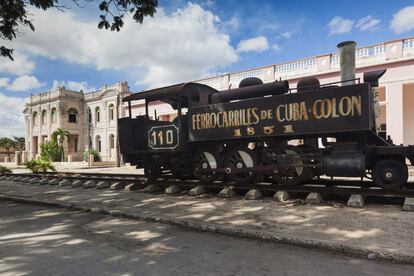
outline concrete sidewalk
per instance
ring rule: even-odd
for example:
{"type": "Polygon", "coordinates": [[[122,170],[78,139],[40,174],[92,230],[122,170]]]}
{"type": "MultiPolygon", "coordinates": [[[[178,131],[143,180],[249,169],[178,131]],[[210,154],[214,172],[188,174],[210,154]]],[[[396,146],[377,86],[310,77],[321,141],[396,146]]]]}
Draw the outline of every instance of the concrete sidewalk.
{"type": "Polygon", "coordinates": [[[230,235],[276,241],[332,250],[359,256],[414,263],[414,241],[413,237],[414,221],[414,212],[402,212],[400,206],[384,206],[368,204],[362,209],[349,208],[337,203],[329,203],[322,205],[308,205],[295,201],[285,204],[277,203],[270,198],[258,201],[247,201],[239,197],[231,199],[220,199],[215,196],[191,197],[184,193],[179,195],[151,194],[132,192],[61,187],[57,186],[42,186],[0,180],[0,198],[51,205],[86,211],[160,222],[188,227],[196,230],[217,232],[230,235]]]}

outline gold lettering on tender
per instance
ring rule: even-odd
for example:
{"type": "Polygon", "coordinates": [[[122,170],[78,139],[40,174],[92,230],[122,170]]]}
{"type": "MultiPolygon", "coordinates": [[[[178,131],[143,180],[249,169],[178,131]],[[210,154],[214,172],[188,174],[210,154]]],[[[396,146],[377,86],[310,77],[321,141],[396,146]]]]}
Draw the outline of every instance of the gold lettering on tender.
{"type": "Polygon", "coordinates": [[[201,114],[200,117],[200,128],[203,129],[205,128],[204,120],[205,114],[201,114]]]}
{"type": "Polygon", "coordinates": [[[308,116],[306,104],[305,102],[301,102],[300,105],[300,116],[301,120],[308,120],[308,116]]]}
{"type": "Polygon", "coordinates": [[[336,98],[333,98],[332,101],[332,118],[337,118],[340,116],[337,113],[337,111],[336,98]]]}
{"type": "Polygon", "coordinates": [[[253,108],[252,111],[253,119],[254,119],[252,123],[254,124],[258,124],[260,120],[258,113],[258,109],[257,108],[253,108]]]}
{"type": "Polygon", "coordinates": [[[350,98],[348,97],[342,97],[339,102],[338,111],[341,117],[342,116],[348,116],[351,114],[352,108],[352,103],[350,98]]]}
{"type": "Polygon", "coordinates": [[[320,100],[316,100],[313,104],[313,105],[312,109],[314,118],[316,118],[318,120],[322,118],[322,114],[320,113],[321,109],[321,106],[322,100],[318,99],[320,100]],[[319,110],[319,114],[318,112],[319,110]]]}
{"type": "Polygon", "coordinates": [[[196,118],[197,116],[196,120],[197,118],[197,129],[200,129],[201,128],[200,123],[200,114],[197,114],[196,118]]]}
{"type": "Polygon", "coordinates": [[[282,122],[286,120],[285,119],[281,117],[281,110],[279,109],[286,107],[283,105],[279,105],[276,110],[276,118],[278,122],[282,122]]]}
{"type": "Polygon", "coordinates": [[[243,113],[242,112],[241,119],[241,123],[242,121],[241,125],[243,126],[247,126],[246,125],[250,124],[250,109],[251,108],[247,109],[247,116],[246,114],[246,110],[242,109],[241,109],[243,113]]]}
{"type": "Polygon", "coordinates": [[[267,126],[263,127],[264,134],[268,134],[267,135],[275,133],[274,132],[274,126],[267,126]]]}
{"type": "Polygon", "coordinates": [[[228,127],[228,116],[226,111],[223,111],[223,127],[228,127]]]}
{"type": "Polygon", "coordinates": [[[233,136],[237,137],[241,136],[241,132],[240,129],[235,129],[233,133],[233,136]]]}
{"type": "Polygon", "coordinates": [[[267,114],[268,116],[267,110],[261,110],[260,112],[260,116],[261,120],[266,120],[267,118],[267,114]]]}
{"type": "Polygon", "coordinates": [[[291,125],[287,125],[283,126],[284,128],[284,133],[293,133],[294,131],[293,130],[293,126],[291,125]]]}
{"type": "Polygon", "coordinates": [[[239,121],[241,113],[244,110],[235,110],[234,113],[234,126],[240,126],[240,121],[239,121]]]}
{"type": "Polygon", "coordinates": [[[198,115],[192,115],[192,129],[195,130],[196,128],[196,116],[198,115]]]}
{"type": "Polygon", "coordinates": [[[330,100],[328,99],[324,99],[322,103],[322,110],[321,112],[324,118],[329,118],[331,116],[332,112],[332,104],[330,100]]]}
{"type": "Polygon", "coordinates": [[[287,106],[286,104],[285,111],[285,117],[286,121],[291,121],[293,119],[293,115],[292,104],[288,104],[287,106]]]}
{"type": "Polygon", "coordinates": [[[293,121],[295,121],[299,120],[299,103],[293,103],[292,106],[293,121]]]}
{"type": "Polygon", "coordinates": [[[229,127],[234,126],[234,111],[232,110],[231,109],[228,113],[228,123],[229,123],[228,125],[229,127]]]}
{"type": "Polygon", "coordinates": [[[216,113],[212,113],[211,116],[211,126],[212,128],[216,128],[217,122],[217,117],[216,113]]]}
{"type": "Polygon", "coordinates": [[[250,135],[250,136],[255,134],[255,131],[253,127],[248,127],[247,130],[247,134],[250,135]]]}
{"type": "Polygon", "coordinates": [[[362,110],[361,101],[361,96],[352,96],[352,116],[356,115],[355,114],[355,110],[357,114],[359,117],[361,114],[361,108],[362,110]]]}

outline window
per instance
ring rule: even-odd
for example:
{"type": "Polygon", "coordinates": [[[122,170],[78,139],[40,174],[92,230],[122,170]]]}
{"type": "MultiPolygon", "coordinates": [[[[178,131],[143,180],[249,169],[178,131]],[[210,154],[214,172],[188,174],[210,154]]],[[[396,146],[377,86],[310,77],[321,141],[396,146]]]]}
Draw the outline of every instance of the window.
{"type": "Polygon", "coordinates": [[[37,124],[37,112],[35,112],[37,111],[33,112],[32,118],[33,126],[36,126],[37,124]]]}
{"type": "Polygon", "coordinates": [[[108,110],[109,120],[113,120],[114,118],[114,105],[112,104],[110,104],[108,108],[108,110]]]}
{"type": "Polygon", "coordinates": [[[68,122],[71,123],[76,123],[77,121],[77,115],[78,113],[76,109],[72,108],[71,107],[68,111],[68,122]]]}
{"type": "Polygon", "coordinates": [[[92,123],[92,113],[90,108],[88,106],[88,122],[91,123],[92,123]]]}
{"type": "Polygon", "coordinates": [[[101,152],[101,139],[99,135],[97,135],[95,139],[95,147],[98,152],[101,152]]]}
{"type": "Polygon", "coordinates": [[[43,110],[41,114],[41,123],[42,125],[46,125],[46,118],[47,114],[46,110],[43,110]]]}
{"type": "Polygon", "coordinates": [[[100,122],[100,109],[101,108],[97,107],[95,109],[95,122],[100,122]]]}
{"type": "Polygon", "coordinates": [[[110,149],[114,149],[115,147],[115,138],[113,134],[110,134],[109,137],[110,149]]]}
{"type": "Polygon", "coordinates": [[[56,108],[52,108],[51,113],[51,122],[52,124],[56,123],[57,119],[57,113],[56,108]]]}

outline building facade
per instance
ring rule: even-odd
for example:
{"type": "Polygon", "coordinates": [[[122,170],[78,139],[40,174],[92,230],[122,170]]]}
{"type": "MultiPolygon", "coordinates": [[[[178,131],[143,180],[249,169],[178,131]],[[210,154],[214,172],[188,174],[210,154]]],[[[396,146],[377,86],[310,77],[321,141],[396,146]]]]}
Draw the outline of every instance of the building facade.
{"type": "Polygon", "coordinates": [[[128,86],[126,82],[121,82],[111,86],[105,86],[100,90],[88,93],[84,93],[81,91],[73,91],[60,87],[56,90],[43,93],[36,95],[32,95],[26,105],[24,112],[26,127],[26,150],[28,159],[34,159],[40,154],[40,145],[46,141],[50,140],[52,134],[56,129],[60,128],[69,132],[69,136],[64,141],[63,145],[66,156],[71,156],[72,160],[77,161],[82,160],[84,152],[91,148],[96,149],[100,154],[103,161],[115,161],[117,152],[116,148],[117,140],[117,120],[124,111],[121,102],[122,98],[130,94],[128,86]]]}
{"type": "MultiPolygon", "coordinates": [[[[72,155],[75,160],[80,160],[84,151],[89,148],[93,148],[99,151],[104,161],[114,161],[116,157],[117,117],[128,116],[128,109],[120,100],[131,93],[125,81],[95,92],[87,93],[67,90],[63,88],[37,95],[31,97],[24,112],[26,120],[27,137],[26,148],[29,158],[34,158],[39,152],[42,141],[48,140],[55,129],[60,128],[67,130],[71,133],[64,146],[66,154],[72,155]]],[[[414,38],[407,38],[380,43],[356,49],[356,56],[357,78],[362,78],[363,72],[384,69],[388,70],[380,80],[379,95],[381,110],[381,115],[379,119],[379,130],[391,136],[395,144],[402,144],[407,145],[414,144],[414,38]]],[[[248,77],[258,77],[266,83],[281,79],[288,80],[291,88],[295,88],[299,80],[304,77],[314,76],[318,78],[322,84],[340,81],[338,53],[330,53],[317,56],[280,64],[275,64],[250,70],[227,74],[196,81],[219,90],[227,90],[231,88],[237,88],[241,80],[248,77]]],[[[162,121],[172,121],[177,114],[168,104],[154,102],[149,105],[149,115],[152,119],[156,116],[162,121]]],[[[132,116],[145,114],[145,106],[143,101],[132,102],[132,116]]]]}

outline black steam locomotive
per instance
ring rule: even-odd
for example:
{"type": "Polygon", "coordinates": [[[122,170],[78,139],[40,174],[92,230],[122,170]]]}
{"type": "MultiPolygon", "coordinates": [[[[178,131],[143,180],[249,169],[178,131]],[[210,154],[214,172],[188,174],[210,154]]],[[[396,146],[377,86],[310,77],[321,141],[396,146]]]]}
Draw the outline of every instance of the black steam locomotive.
{"type": "Polygon", "coordinates": [[[363,82],[351,77],[355,70],[355,44],[347,42],[340,45],[342,82],[320,85],[316,78],[307,78],[300,80],[295,90],[290,89],[287,80],[263,84],[258,78],[248,78],[241,81],[238,88],[220,92],[208,86],[196,83],[185,83],[134,94],[122,99],[129,104],[129,114],[131,114],[131,101],[145,100],[146,115],[119,119],[120,150],[125,161],[144,169],[145,174],[150,180],[171,173],[174,177],[184,179],[197,179],[204,183],[222,180],[241,184],[271,180],[277,184],[296,185],[322,175],[348,177],[368,177],[373,179],[375,184],[385,189],[401,189],[406,183],[408,178],[407,159],[414,165],[414,146],[396,146],[376,132],[376,87],[385,70],[365,73],[363,82]],[[159,101],[170,104],[178,115],[172,122],[149,118],[148,108],[151,103],[159,101]]]}

